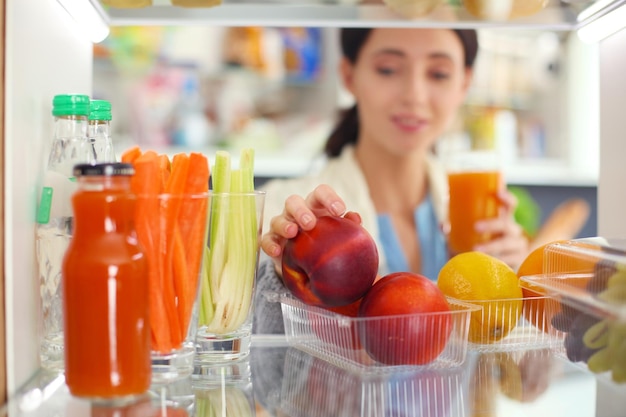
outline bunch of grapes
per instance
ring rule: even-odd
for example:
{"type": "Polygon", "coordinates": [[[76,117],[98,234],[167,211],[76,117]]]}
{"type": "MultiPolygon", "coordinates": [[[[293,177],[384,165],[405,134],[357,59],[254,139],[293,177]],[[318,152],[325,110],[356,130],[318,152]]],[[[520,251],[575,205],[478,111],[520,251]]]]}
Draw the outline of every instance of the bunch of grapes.
{"type": "MultiPolygon", "coordinates": [[[[618,383],[626,383],[626,320],[622,317],[608,317],[595,324],[587,330],[583,338],[585,344],[594,348],[595,352],[587,361],[588,369],[595,373],[610,372],[613,380],[618,383]]],[[[606,281],[605,289],[597,294],[598,298],[610,305],[626,306],[626,265],[617,265],[614,272],[610,275],[606,281]]]]}
{"type": "MultiPolygon", "coordinates": [[[[561,311],[553,316],[552,324],[556,329],[567,333],[564,341],[564,345],[568,359],[574,362],[585,362],[589,370],[595,373],[611,372],[612,379],[620,384],[626,382],[626,320],[613,317],[600,318],[601,314],[590,314],[582,308],[576,308],[576,300],[564,298],[561,303],[561,311]]],[[[624,305],[626,301],[626,265],[620,265],[609,260],[598,262],[595,268],[593,276],[586,285],[586,290],[602,302],[611,305],[624,305]]]]}

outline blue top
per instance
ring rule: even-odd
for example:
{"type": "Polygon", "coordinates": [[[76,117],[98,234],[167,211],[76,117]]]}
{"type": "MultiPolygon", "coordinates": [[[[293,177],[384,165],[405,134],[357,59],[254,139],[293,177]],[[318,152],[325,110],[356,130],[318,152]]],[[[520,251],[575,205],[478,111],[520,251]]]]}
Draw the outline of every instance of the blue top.
{"type": "MultiPolygon", "coordinates": [[[[437,220],[430,195],[415,209],[414,217],[421,250],[422,274],[436,282],[439,271],[448,259],[446,240],[437,220]]],[[[381,245],[387,260],[387,273],[403,271],[409,271],[409,266],[388,214],[378,214],[378,222],[381,245]]]]}

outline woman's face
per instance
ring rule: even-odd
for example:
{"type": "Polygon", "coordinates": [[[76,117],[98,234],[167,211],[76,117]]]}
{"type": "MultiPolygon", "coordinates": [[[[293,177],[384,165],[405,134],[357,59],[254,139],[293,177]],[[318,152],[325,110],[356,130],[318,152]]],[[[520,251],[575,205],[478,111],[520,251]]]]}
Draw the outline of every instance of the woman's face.
{"type": "Polygon", "coordinates": [[[373,29],[364,44],[354,65],[344,59],[341,68],[344,84],[356,100],[359,109],[360,131],[359,143],[364,145],[370,143],[398,156],[406,155],[408,151],[429,149],[440,135],[449,127],[465,97],[472,73],[464,67],[464,52],[460,39],[453,31],[444,29],[373,29]]]}

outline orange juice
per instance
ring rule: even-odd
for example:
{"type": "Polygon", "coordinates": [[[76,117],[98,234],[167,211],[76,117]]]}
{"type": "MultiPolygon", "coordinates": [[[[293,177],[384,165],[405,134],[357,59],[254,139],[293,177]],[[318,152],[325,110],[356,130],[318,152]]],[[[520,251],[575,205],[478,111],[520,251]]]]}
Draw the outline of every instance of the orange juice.
{"type": "Polygon", "coordinates": [[[496,171],[471,171],[467,172],[456,172],[448,174],[449,192],[449,221],[450,225],[449,246],[453,254],[472,250],[475,245],[489,240],[493,237],[486,233],[480,233],[475,230],[475,222],[484,219],[497,217],[499,204],[497,195],[501,181],[500,172],[496,171]]]}

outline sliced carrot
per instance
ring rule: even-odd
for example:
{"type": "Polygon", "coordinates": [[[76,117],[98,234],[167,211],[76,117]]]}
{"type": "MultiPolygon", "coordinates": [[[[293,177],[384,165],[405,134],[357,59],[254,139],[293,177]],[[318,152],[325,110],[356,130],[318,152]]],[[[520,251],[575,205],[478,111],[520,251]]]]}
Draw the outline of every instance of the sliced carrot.
{"type": "Polygon", "coordinates": [[[173,273],[174,251],[174,241],[176,222],[170,219],[171,213],[176,211],[177,202],[178,198],[168,198],[164,203],[159,214],[160,222],[159,232],[162,240],[159,252],[159,261],[161,277],[161,285],[160,289],[163,295],[163,306],[166,312],[166,320],[159,325],[168,327],[172,344],[175,348],[180,347],[184,339],[183,333],[180,327],[180,322],[176,305],[177,303],[173,273]]]}
{"type": "Polygon", "coordinates": [[[149,267],[149,305],[152,340],[152,349],[161,352],[167,352],[173,349],[169,326],[163,325],[168,320],[164,296],[162,289],[162,278],[159,265],[161,257],[159,253],[161,242],[159,231],[160,216],[159,201],[157,197],[160,190],[160,185],[158,179],[159,169],[158,160],[154,152],[146,152],[134,160],[135,173],[131,181],[131,187],[133,192],[140,197],[137,202],[135,213],[135,219],[137,234],[146,255],[149,267]]]}
{"type": "Polygon", "coordinates": [[[165,192],[174,194],[177,193],[182,194],[184,191],[189,168],[189,161],[190,157],[182,153],[178,153],[172,159],[172,164],[171,173],[166,184],[165,192]]]}
{"type": "Polygon", "coordinates": [[[189,280],[190,272],[186,261],[185,248],[179,226],[176,227],[174,233],[173,258],[172,271],[174,286],[178,303],[177,302],[178,317],[180,324],[181,331],[186,335],[191,317],[191,309],[187,309],[190,303],[193,308],[193,300],[188,299],[190,293],[193,293],[192,288],[188,288],[194,284],[189,280]]]}
{"type": "Polygon", "coordinates": [[[132,163],[142,154],[141,150],[139,146],[136,145],[132,147],[123,152],[121,156],[121,162],[126,163],[132,163]]]}
{"type": "Polygon", "coordinates": [[[162,190],[165,190],[165,188],[171,173],[171,163],[168,156],[165,154],[159,154],[159,160],[160,176],[162,183],[162,190]]]}
{"type": "Polygon", "coordinates": [[[180,347],[186,336],[197,293],[199,275],[206,235],[207,199],[180,198],[183,194],[207,192],[209,182],[209,166],[207,158],[203,154],[196,153],[175,155],[170,162],[168,157],[152,151],[145,151],[133,159],[136,173],[131,182],[131,186],[136,194],[145,196],[139,199],[136,214],[137,233],[144,246],[150,267],[150,307],[153,350],[167,352],[180,347]],[[159,201],[155,196],[164,192],[173,196],[165,200],[159,201]],[[153,195],[154,199],[144,197],[153,195]]]}
{"type": "MultiPolygon", "coordinates": [[[[184,249],[187,273],[187,282],[182,287],[186,293],[179,293],[179,301],[182,306],[183,317],[189,319],[197,296],[199,276],[205,245],[207,222],[207,199],[191,198],[185,198],[182,203],[179,219],[179,223],[184,249]]],[[[189,167],[184,189],[185,194],[196,194],[208,191],[209,175],[209,164],[207,158],[199,153],[190,153],[189,158],[189,167]]],[[[183,328],[187,328],[188,320],[183,323],[183,328]]]]}
{"type": "Polygon", "coordinates": [[[209,181],[209,164],[207,158],[203,154],[191,152],[189,156],[189,173],[185,187],[185,193],[200,193],[208,191],[209,181]]]}
{"type": "Polygon", "coordinates": [[[172,303],[168,303],[166,307],[168,311],[168,318],[171,331],[172,342],[176,345],[180,345],[183,341],[186,335],[186,328],[180,327],[185,321],[180,318],[176,305],[181,303],[175,288],[181,288],[182,283],[174,281],[177,279],[183,279],[180,275],[184,273],[174,273],[175,262],[174,255],[176,250],[175,245],[175,236],[178,225],[178,219],[182,202],[182,196],[186,179],[188,173],[189,159],[187,155],[181,153],[174,156],[172,160],[171,168],[171,172],[165,186],[165,192],[171,195],[162,214],[162,224],[166,226],[165,230],[161,231],[165,239],[166,244],[162,256],[162,270],[164,274],[164,291],[167,297],[171,297],[172,303]]]}

